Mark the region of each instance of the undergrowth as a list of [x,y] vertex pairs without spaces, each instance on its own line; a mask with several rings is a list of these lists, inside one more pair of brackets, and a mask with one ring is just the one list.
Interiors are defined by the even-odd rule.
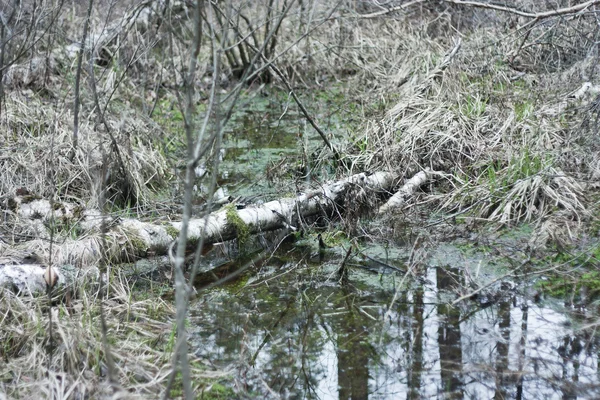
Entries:
[[[58,298],[52,304],[52,343],[49,342],[49,304],[46,296],[28,298],[16,295],[3,288],[0,298],[2,317],[0,324],[1,360],[0,376],[4,393],[11,398],[34,398],[111,397],[112,390],[104,379],[107,373],[102,342],[102,334],[99,323],[100,311],[96,298],[99,294],[85,291]],[[111,328],[108,334],[109,346],[117,367],[118,391],[128,398],[155,398],[162,394],[169,370],[172,347],[174,309],[170,302],[162,299],[172,291],[166,283],[137,276],[137,283],[130,282],[123,274],[114,272],[111,277],[107,296],[103,301],[104,312],[107,323]],[[224,379],[227,375],[193,362],[191,366],[194,381],[201,387],[207,387],[213,379]],[[216,399],[222,391],[215,390]]]
[[[309,151],[302,134],[311,126],[299,121],[297,145],[303,159],[290,162],[283,155],[269,164],[264,176],[301,176],[294,184],[313,184],[307,170],[318,167],[339,176],[365,171],[389,170],[407,178],[429,166],[443,176],[407,206],[423,205],[463,218],[467,216],[508,228],[527,221],[533,228],[529,244],[534,248],[565,249],[582,234],[598,235],[598,193],[600,174],[598,119],[599,101],[589,94],[576,97],[572,95],[595,74],[597,25],[591,13],[558,20],[551,30],[541,20],[532,25],[534,42],[515,36],[511,16],[488,11],[440,12],[432,5],[401,14],[364,18],[358,15],[381,10],[368,2],[333,11],[328,3],[315,3],[310,12],[300,3],[281,24],[272,52],[273,60],[297,90],[325,97],[308,105],[317,108],[330,139],[336,125],[345,126],[334,110],[341,107],[359,129],[348,133],[349,142],[335,141],[344,161],[337,165],[321,141]],[[0,68],[2,75],[0,134],[0,199],[4,215],[0,233],[0,257],[13,256],[13,247],[23,242],[49,255],[51,234],[64,245],[83,237],[90,238],[90,252],[101,247],[101,231],[81,232],[78,219],[44,224],[20,219],[11,200],[19,196],[69,202],[85,209],[103,209],[116,225],[120,216],[170,219],[174,209],[180,210],[181,197],[175,188],[184,154],[186,123],[200,126],[212,95],[211,79],[219,73],[214,93],[221,110],[213,112],[220,123],[234,89],[241,85],[246,99],[270,94],[263,85],[285,88],[279,77],[265,71],[240,84],[243,68],[234,62],[244,48],[231,30],[226,54],[211,51],[217,41],[207,28],[197,56],[198,79],[193,82],[196,120],[186,122],[182,99],[193,28],[188,2],[112,2],[94,7],[90,42],[84,58],[77,146],[73,134],[77,51],[68,38],[78,42],[86,19],[83,5],[73,1],[61,11],[55,3],[44,0],[36,4],[49,12],[33,12],[29,3],[20,15],[32,18],[30,25],[20,27],[2,49],[11,55]],[[0,297],[0,389],[15,398],[60,398],[159,397],[166,388],[174,339],[173,309],[166,284],[139,291],[115,272],[106,296],[84,290],[52,305],[54,346],[48,351],[48,301],[45,297],[29,298],[3,290]],[[597,248],[590,259],[573,258],[563,261],[566,276],[541,284],[550,293],[572,287],[594,293],[600,291]],[[207,368],[191,353],[194,388],[206,398],[235,397],[219,380],[228,373]],[[99,318],[99,299],[103,300],[111,350],[116,363],[119,394],[110,393]],[[281,119],[288,113],[289,91],[286,87],[275,100],[267,99],[252,113],[269,121]],[[264,21],[265,2],[243,2],[238,5],[252,20]],[[206,141],[202,167],[221,155],[218,141]],[[227,215],[244,242],[247,232],[232,208]],[[265,104],[269,101],[287,104],[275,117]],[[249,42],[266,23],[255,29],[244,23],[244,36]],[[358,231],[358,208],[347,230]],[[181,379],[176,379],[171,395],[181,396]],[[108,242],[126,252],[133,243]],[[214,54],[220,54],[223,68],[214,70]],[[22,48],[33,28],[41,34]],[[326,242],[337,243],[345,236],[325,236]],[[172,10],[148,9],[159,4],[171,4]],[[232,118],[243,121],[244,104]],[[347,201],[351,212],[355,193],[350,192]],[[84,267],[95,267],[84,260],[76,260]],[[104,43],[101,37],[118,32]],[[261,59],[255,69],[269,64]]]

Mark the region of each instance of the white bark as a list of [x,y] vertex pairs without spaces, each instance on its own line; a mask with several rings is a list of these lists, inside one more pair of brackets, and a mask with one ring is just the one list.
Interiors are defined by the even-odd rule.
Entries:
[[418,188],[429,181],[437,172],[431,171],[430,167],[425,169],[425,170],[418,173],[411,178],[383,205],[379,209],[380,214],[397,209],[405,205],[407,200],[411,197]]
[[[44,276],[47,266],[40,264],[24,264],[18,265],[0,264],[0,288],[5,288],[13,290],[18,293],[31,295],[44,293],[46,290],[46,281]],[[84,270],[76,268],[70,265],[65,265],[53,269],[57,276],[57,281],[54,287],[54,293],[58,293],[69,286],[71,289],[76,282],[80,286],[85,280],[90,279],[96,282],[98,270],[94,268]]]
[[[260,205],[249,206],[240,210],[222,209],[210,214],[205,218],[193,219],[189,221],[188,239],[194,244],[203,235],[205,244],[220,242],[236,238],[238,233],[235,225],[228,221],[227,213],[235,212],[244,223],[250,235],[296,225],[300,219],[324,212],[331,211],[335,205],[351,187],[359,187],[372,192],[389,190],[395,182],[395,174],[387,172],[379,172],[369,175],[361,173],[336,182],[325,184],[321,188],[293,198],[285,198]],[[176,238],[182,222],[158,224],[131,219],[125,219],[121,221],[113,221],[113,225],[106,235],[107,248],[102,249],[102,241],[99,235],[67,240],[54,244],[51,259],[59,277],[57,285],[59,289],[72,283],[78,283],[80,272],[95,270],[92,266],[96,265],[101,258],[103,250],[110,262],[129,261],[153,255],[166,254],[170,245]],[[12,287],[24,292],[39,293],[45,291],[44,268],[40,265],[25,264],[15,265],[9,263],[0,265],[0,287]],[[37,219],[48,217],[51,209],[39,203],[35,203],[15,212],[22,217],[31,216]],[[409,181],[399,193],[410,194],[427,180],[428,173],[421,172]],[[40,258],[49,260],[48,241],[39,239],[20,246],[36,250],[37,254],[44,253]],[[36,208],[36,212],[31,212],[31,208]]]

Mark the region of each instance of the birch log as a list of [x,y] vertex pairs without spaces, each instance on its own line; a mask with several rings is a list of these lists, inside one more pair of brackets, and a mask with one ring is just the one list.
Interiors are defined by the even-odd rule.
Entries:
[[380,214],[392,211],[392,210],[397,209],[405,205],[407,200],[411,197],[418,188],[429,181],[433,176],[439,173],[432,171],[429,167],[424,170],[416,174],[403,185],[386,203],[379,208],[379,212]]
[[[254,234],[297,225],[300,219],[324,212],[330,212],[351,188],[359,187],[370,192],[389,191],[396,179],[396,175],[389,172],[377,172],[370,175],[362,173],[322,186],[318,189],[292,198],[284,198],[259,205],[249,206],[238,211],[231,206],[212,213],[205,217],[191,220],[189,224],[188,236],[190,243],[196,243],[203,236],[205,244],[220,242],[236,238],[242,227],[247,234]],[[49,257],[49,247],[47,238],[32,241],[20,246],[34,249],[38,255],[43,254],[42,259],[51,260],[59,276],[57,288],[77,282],[77,277],[69,271],[93,271],[103,255],[112,263],[129,262],[151,255],[166,254],[170,245],[178,237],[182,222],[149,223],[133,219],[111,220],[112,226],[104,237],[106,247],[100,234],[93,234],[77,239],[66,239],[52,247],[52,257]],[[39,293],[45,291],[44,266],[40,264],[24,264],[5,262],[0,265],[0,287],[8,287],[32,293]],[[57,211],[57,207],[44,206],[41,200],[37,200],[34,206],[15,203],[17,208],[14,212],[22,217],[29,216],[38,220],[51,217],[51,210]],[[59,214],[64,217],[70,212],[65,208]]]

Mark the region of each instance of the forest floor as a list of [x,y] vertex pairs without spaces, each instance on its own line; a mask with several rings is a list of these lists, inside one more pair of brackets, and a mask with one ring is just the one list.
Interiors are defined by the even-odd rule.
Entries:
[[[338,254],[334,264],[339,265],[347,246],[403,248],[402,265],[410,270],[417,252],[424,256],[448,242],[468,253],[482,252],[511,266],[523,264],[522,277],[537,295],[558,298],[574,307],[589,307],[583,323],[596,323],[599,311],[595,307],[600,291],[600,138],[598,123],[600,105],[595,18],[587,14],[550,18],[526,26],[512,16],[488,10],[457,9],[448,13],[433,8],[407,14],[382,14],[376,17],[327,18],[329,10],[315,7],[320,19],[308,36],[295,29],[306,10],[291,14],[282,26],[278,48],[287,50],[276,60],[299,97],[342,157],[338,161],[306,120],[286,85],[276,76],[242,85],[241,93],[219,141],[212,142],[201,163],[193,202],[198,213],[215,192],[252,202],[269,200],[357,172],[393,171],[406,180],[426,167],[439,172],[438,178],[421,189],[402,209],[383,217],[374,212],[382,199],[372,196],[354,207],[350,200],[343,215],[315,221],[305,232],[313,248],[319,232]],[[17,264],[25,255],[48,263],[48,244],[83,237],[76,221],[45,221],[40,225],[17,219],[11,198],[63,200],[85,209],[102,209],[109,217],[132,217],[147,221],[180,218],[183,205],[183,172],[186,162],[184,66],[191,42],[191,16],[179,13],[173,38],[155,29],[134,28],[123,34],[122,43],[106,45],[115,57],[82,67],[81,93],[76,96],[77,58],[68,55],[66,37],[80,37],[87,11],[76,4],[58,14],[46,1],[47,10],[31,20],[47,28],[31,51],[4,70],[0,125],[0,199],[4,217],[0,227],[0,262]],[[0,394],[12,398],[155,398],[165,394],[171,370],[176,333],[170,271],[160,270],[142,274],[107,261],[107,290],[101,302],[97,286],[81,288],[77,294],[49,302],[45,296],[27,298],[3,287],[0,298]],[[246,390],[232,368],[210,365],[202,355],[190,352],[191,375],[200,399],[259,396]],[[209,35],[200,50],[192,114],[200,127],[209,107],[213,74]],[[217,94],[221,102],[215,114],[224,116],[240,85],[224,57]],[[108,21],[119,20],[98,3],[90,29],[90,36]],[[457,299],[485,286],[486,282],[464,282],[453,289]],[[181,375],[175,376],[170,396],[181,397]],[[76,98],[81,106],[78,123],[74,120]],[[26,246],[34,240],[43,240],[38,249]],[[104,340],[110,345],[110,358],[105,352]],[[307,271],[306,283],[316,278]],[[85,235],[103,236],[100,230]],[[79,133],[75,145],[74,123]]]

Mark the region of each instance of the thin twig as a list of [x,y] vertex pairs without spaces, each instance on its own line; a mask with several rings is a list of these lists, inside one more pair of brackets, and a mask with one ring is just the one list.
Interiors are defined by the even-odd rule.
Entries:
[[531,261],[529,258],[512,269],[507,273],[495,279],[471,292],[460,297],[452,302],[451,305],[455,305],[460,302],[473,296],[486,288],[491,286],[507,277],[512,276],[515,271],[522,268]]
[[367,19],[374,18],[393,13],[399,11],[401,11],[414,5],[425,2],[430,0],[415,0],[415,1],[404,3],[398,6],[392,7],[388,9],[367,14],[358,15],[363,19]]
[[596,4],[600,4],[600,0],[592,0],[569,7],[552,10],[537,12],[533,12],[525,11],[520,9],[499,4],[489,3],[484,3],[476,1],[464,0],[443,0],[447,3],[451,3],[455,4],[495,10],[509,13],[532,19],[543,19],[568,14],[578,13]]
[[[178,238],[174,270],[175,274],[176,314],[177,340],[173,355],[173,365],[163,399],[167,399],[170,394],[170,388],[173,384],[179,365],[181,372],[184,391],[186,400],[194,398],[191,382],[191,373],[188,361],[187,331],[185,325],[187,310],[187,294],[185,278],[183,272],[189,222],[191,215],[191,206],[193,193],[194,165],[194,125],[193,120],[195,104],[193,100],[198,56],[201,47],[202,29],[200,13],[201,13],[202,0],[197,0],[194,15],[194,36],[185,83],[185,100],[183,112],[188,154],[188,159],[184,184],[184,200],[182,222],[182,228]],[[204,135],[204,129],[199,135]],[[215,75],[212,79],[219,79]]]

